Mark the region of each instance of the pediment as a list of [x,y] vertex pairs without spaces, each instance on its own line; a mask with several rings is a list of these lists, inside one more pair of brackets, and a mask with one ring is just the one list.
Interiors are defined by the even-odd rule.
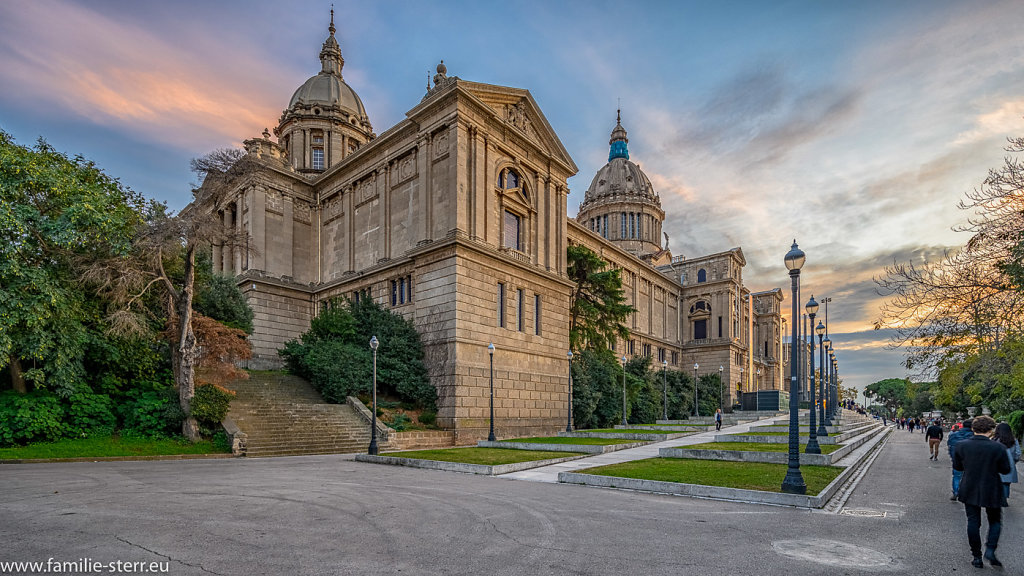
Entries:
[[469,93],[492,111],[497,119],[506,125],[512,131],[522,136],[545,151],[551,156],[562,163],[574,174],[579,170],[528,90],[469,82],[460,80],[459,86]]

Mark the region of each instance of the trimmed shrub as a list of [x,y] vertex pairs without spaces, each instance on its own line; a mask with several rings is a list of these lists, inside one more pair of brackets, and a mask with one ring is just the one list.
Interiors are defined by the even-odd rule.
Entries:
[[219,386],[208,384],[196,386],[194,396],[191,403],[191,415],[196,418],[202,433],[208,436],[215,433],[221,427],[221,423],[228,411],[231,399],[235,396],[234,392],[229,391]]
[[64,419],[65,411],[60,399],[48,391],[37,390],[25,394],[21,394],[11,391],[0,393],[0,446],[9,446],[41,441],[55,441],[67,436],[70,430]]

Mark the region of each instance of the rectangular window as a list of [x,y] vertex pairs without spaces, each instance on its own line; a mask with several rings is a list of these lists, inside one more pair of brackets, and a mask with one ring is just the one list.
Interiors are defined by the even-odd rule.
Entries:
[[723,327],[722,316],[718,316],[718,336],[719,338],[723,337]]
[[535,328],[535,335],[541,335],[541,315],[542,311],[541,304],[541,297],[539,294],[535,294],[534,302]]
[[391,307],[398,305],[398,285],[397,281],[393,280],[391,282]]
[[511,248],[517,250],[521,250],[520,243],[520,217],[512,212],[506,210],[504,214],[504,247]]
[[316,170],[324,170],[324,152],[323,148],[319,147],[314,147],[312,150],[312,168]]
[[635,217],[635,213],[629,213],[629,238],[635,238],[636,234]]
[[627,238],[627,215],[624,211],[621,215],[621,223],[620,238],[623,239]]
[[608,229],[608,216],[607,214],[603,216],[603,220],[602,233],[603,237],[607,239],[609,237],[607,227]]
[[498,327],[505,327],[506,323],[505,318],[505,283],[498,283],[497,307]]
[[361,296],[360,291],[356,290],[353,294],[353,301],[358,304],[360,302],[360,298]]
[[522,288],[517,289],[517,330],[523,333],[525,322],[524,315],[525,317],[524,291]]
[[407,294],[407,302],[412,302],[413,296],[413,291],[411,275],[406,276]]
[[615,352],[616,350],[616,342],[615,340],[611,340],[610,343],[610,347],[611,351]]
[[628,353],[631,355],[635,355],[635,340],[630,340],[629,342],[628,349]]
[[403,277],[398,280],[399,288],[399,293],[398,295],[399,299],[399,303],[402,304],[406,303],[406,287],[405,278]]
[[673,365],[677,365],[679,361],[679,354],[677,351],[673,351],[672,354],[672,363]]
[[658,361],[663,363],[666,359],[666,350],[663,348],[659,348]]

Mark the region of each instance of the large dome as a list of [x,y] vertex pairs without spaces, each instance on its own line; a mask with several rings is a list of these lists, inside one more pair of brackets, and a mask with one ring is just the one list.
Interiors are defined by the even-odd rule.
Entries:
[[641,202],[660,206],[660,199],[649,179],[637,165],[629,160],[627,133],[621,124],[621,117],[618,116],[616,125],[611,134],[610,145],[609,162],[598,171],[585,194],[584,201],[580,208],[583,212],[594,203],[600,203],[620,201]]

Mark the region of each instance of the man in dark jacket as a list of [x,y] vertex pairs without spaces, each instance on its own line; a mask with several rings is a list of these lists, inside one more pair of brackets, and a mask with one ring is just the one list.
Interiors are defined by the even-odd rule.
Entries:
[[[951,433],[947,439],[947,444],[951,461],[953,460],[955,446],[960,442],[973,436],[973,431],[970,429],[974,419],[968,419],[963,422],[961,427],[956,431]],[[962,474],[962,470],[952,469],[952,493],[950,500],[956,500]]]
[[938,425],[937,421],[933,421],[932,423],[927,429],[925,436],[929,446],[931,460],[937,460],[939,453],[939,446],[943,437],[943,431],[942,427]]
[[1004,446],[989,437],[997,424],[989,416],[979,416],[971,423],[974,436],[959,443],[954,450],[953,468],[963,471],[958,493],[958,500],[964,503],[967,519],[968,539],[973,557],[972,566],[983,568],[980,537],[981,507],[985,508],[989,526],[984,557],[994,567],[1003,566],[995,555],[1001,530],[1001,508],[1007,506],[1000,475],[1009,473],[1011,465]]

